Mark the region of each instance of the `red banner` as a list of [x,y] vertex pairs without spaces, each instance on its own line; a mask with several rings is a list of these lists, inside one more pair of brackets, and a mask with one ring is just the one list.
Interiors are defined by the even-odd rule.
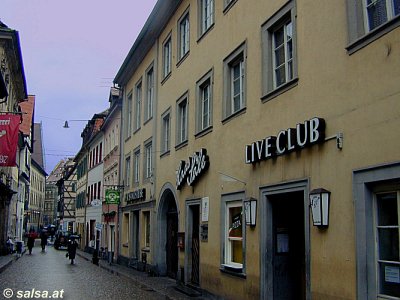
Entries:
[[5,166],[12,166],[10,167],[16,166],[16,155],[17,149],[19,128],[20,120],[20,115],[6,114],[4,115],[0,115],[0,167]]

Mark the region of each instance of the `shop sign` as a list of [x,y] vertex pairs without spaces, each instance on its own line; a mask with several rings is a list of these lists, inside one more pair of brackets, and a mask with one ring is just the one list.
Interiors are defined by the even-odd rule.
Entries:
[[107,189],[105,193],[105,196],[106,204],[119,204],[120,202],[120,191],[111,189]]
[[16,157],[18,140],[19,126],[21,118],[17,115],[9,114],[0,115],[0,166],[4,167],[9,166],[11,167],[16,166]]
[[102,205],[102,203],[100,199],[95,199],[91,201],[91,206],[96,207],[98,207]]
[[176,180],[177,190],[181,190],[184,184],[185,180],[189,186],[192,186],[204,172],[208,169],[209,165],[209,158],[207,154],[207,150],[203,148],[198,152],[195,152],[191,158],[190,156],[188,162],[181,161],[178,169],[177,176]]
[[132,204],[136,202],[143,201],[145,201],[146,197],[146,189],[142,188],[144,189],[139,189],[134,191],[127,194],[125,198],[127,203],[128,204]]
[[265,160],[288,153],[295,150],[304,148],[320,142],[324,141],[325,137],[325,120],[317,117],[296,125],[296,128],[289,128],[285,130],[281,130],[276,136],[270,136],[264,139],[254,142],[250,145],[246,145],[245,161],[247,164],[254,163]]

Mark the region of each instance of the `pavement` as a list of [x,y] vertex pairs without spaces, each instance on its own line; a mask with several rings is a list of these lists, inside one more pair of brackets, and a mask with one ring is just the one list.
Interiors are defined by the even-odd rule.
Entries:
[[[175,280],[168,277],[160,276],[157,277],[149,276],[147,272],[142,272],[130,267],[112,263],[112,264],[105,260],[99,259],[99,267],[104,269],[118,276],[126,277],[131,280],[136,284],[140,285],[142,289],[153,291],[165,296],[165,299],[174,300],[194,299],[198,300],[209,299],[221,299],[204,291],[200,292],[187,287],[180,284]],[[77,249],[77,255],[91,262],[92,260],[92,255]]]
[[[124,277],[131,280],[143,289],[150,291],[154,291],[164,296],[169,300],[176,300],[195,299],[199,300],[208,299],[221,299],[213,295],[207,293],[206,291],[200,292],[189,288],[180,284],[175,280],[168,277],[162,277],[164,276],[157,277],[149,276],[147,272],[142,272],[130,267],[112,263],[112,264],[105,260],[99,259],[99,267],[104,269],[114,274],[114,275]],[[0,256],[0,274],[15,261],[20,257],[15,253],[14,253],[6,256]],[[92,261],[92,255],[78,249],[76,254],[80,257],[90,262]]]

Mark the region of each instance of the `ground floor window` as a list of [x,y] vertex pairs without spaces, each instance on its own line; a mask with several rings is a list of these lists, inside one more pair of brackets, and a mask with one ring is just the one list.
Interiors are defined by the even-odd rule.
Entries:
[[392,191],[384,193],[377,193],[375,196],[375,223],[377,258],[378,290],[378,294],[384,296],[400,297],[400,281],[399,236],[400,232],[399,219],[400,202],[399,197],[400,191]]
[[236,272],[240,273],[244,273],[244,265],[245,233],[243,207],[243,199],[244,195],[241,193],[236,194],[224,195],[222,199],[223,201],[222,217],[224,221],[224,227],[222,239],[223,246],[222,261],[222,269],[224,270]]
[[358,299],[400,299],[400,248],[399,244],[400,228],[399,223],[400,201],[400,162],[353,171],[353,190],[354,194],[356,233],[355,231],[356,245],[357,275],[357,291]]

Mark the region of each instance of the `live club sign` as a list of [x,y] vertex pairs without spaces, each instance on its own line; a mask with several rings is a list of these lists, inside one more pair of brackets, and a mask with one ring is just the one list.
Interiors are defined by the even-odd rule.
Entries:
[[189,186],[192,186],[204,172],[208,169],[209,165],[209,158],[207,154],[207,150],[203,148],[200,151],[196,152],[189,158],[187,162],[181,161],[178,168],[176,182],[177,190],[181,190],[183,186],[185,181],[186,181]]
[[325,137],[325,123],[324,119],[315,117],[302,123],[297,124],[295,128],[289,128],[285,130],[281,130],[276,136],[270,136],[246,146],[245,153],[245,160],[246,164],[254,163],[265,160],[291,152],[295,150],[304,148],[320,142],[324,141]]

